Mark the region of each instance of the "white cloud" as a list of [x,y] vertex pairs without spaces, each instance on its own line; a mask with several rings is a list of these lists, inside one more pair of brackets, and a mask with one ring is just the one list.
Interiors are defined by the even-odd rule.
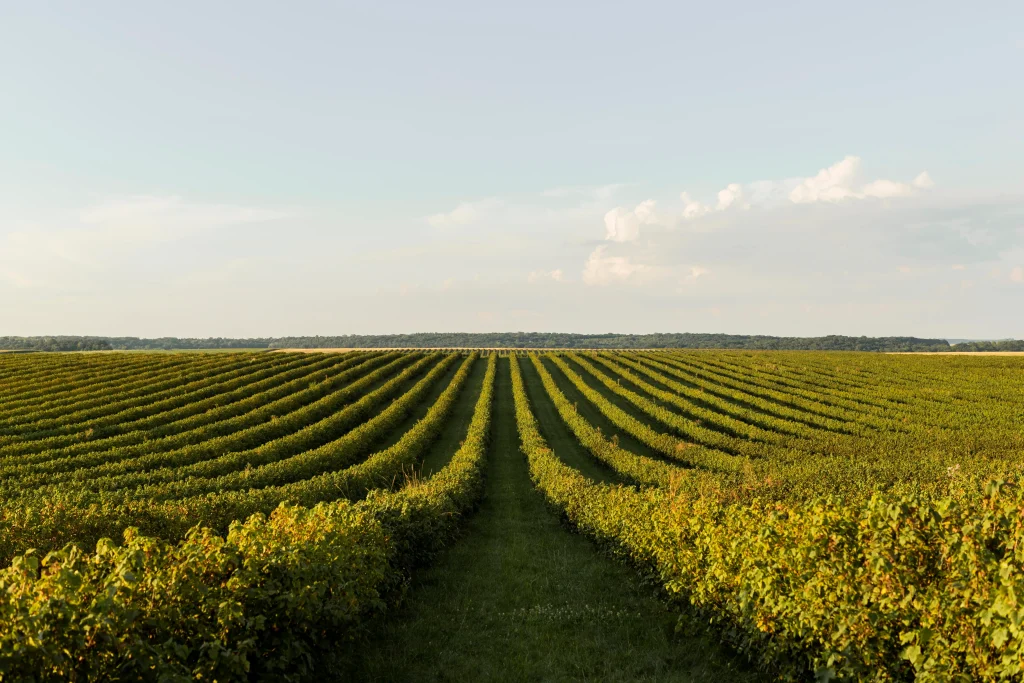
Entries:
[[694,199],[686,192],[682,192],[680,197],[684,204],[683,213],[684,219],[694,219],[703,216],[711,211],[710,207]]
[[731,208],[744,209],[749,208],[750,205],[746,198],[746,191],[740,183],[731,183],[717,193],[717,204],[713,207],[696,200],[687,192],[681,192],[680,197],[683,203],[682,217],[688,220],[699,218],[710,213],[725,211]]
[[607,245],[599,245],[590,255],[584,267],[582,278],[586,285],[607,285],[615,283],[638,283],[658,273],[658,267],[634,263],[627,257],[607,255]]
[[951,266],[951,269],[957,271],[961,271],[965,270],[965,266],[962,264],[955,264]]
[[737,183],[732,183],[718,193],[718,202],[716,210],[723,211],[735,205],[739,208],[743,208],[746,206],[743,199],[744,193],[742,186]]
[[802,180],[798,186],[791,191],[790,200],[795,203],[800,203],[822,201],[838,201],[849,198],[854,195],[853,188],[859,179],[861,161],[859,157],[847,156],[841,161],[827,168],[820,170],[817,175]]
[[916,189],[927,189],[935,185],[926,171],[917,176],[911,184],[883,179],[879,179],[868,183],[862,183],[862,160],[855,156],[847,156],[842,160],[825,169],[820,170],[815,176],[801,179],[796,187],[790,192],[789,199],[795,203],[828,202],[837,202],[854,199],[903,197],[912,195]]
[[694,266],[690,268],[690,279],[695,280],[709,273],[708,269],[698,266]]
[[560,269],[556,269],[551,271],[533,271],[528,274],[527,281],[531,284],[551,279],[556,282],[560,282],[564,281],[564,272]]
[[782,180],[762,180],[747,184],[731,183],[717,193],[717,203],[712,206],[695,199],[687,191],[680,194],[683,204],[682,217],[691,220],[713,213],[739,208],[744,209],[789,203],[803,204],[821,202],[839,202],[848,200],[873,198],[881,199],[911,196],[920,191],[930,189],[934,183],[927,172],[921,172],[910,184],[884,179],[867,182],[862,181],[862,160],[855,156],[847,156],[842,160],[819,171],[815,176],[793,178]]
[[489,211],[502,205],[502,201],[494,198],[490,198],[474,202],[462,202],[450,212],[434,214],[426,218],[427,223],[432,227],[438,228],[465,225],[476,222],[482,218]]
[[933,187],[934,183],[927,171],[924,171],[917,176],[911,183],[913,187],[920,189],[929,189]]
[[914,189],[911,185],[887,180],[881,179],[872,182],[864,186],[860,192],[863,197],[885,198],[896,197],[904,197],[913,194]]
[[604,218],[606,229],[606,240],[620,242],[635,241],[639,236],[641,225],[653,223],[656,221],[654,214],[655,200],[646,200],[638,205],[631,211],[618,207],[607,212]]

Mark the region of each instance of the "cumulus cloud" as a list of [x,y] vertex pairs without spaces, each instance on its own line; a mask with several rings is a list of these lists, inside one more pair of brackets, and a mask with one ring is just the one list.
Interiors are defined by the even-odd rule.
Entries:
[[528,282],[532,284],[543,281],[550,280],[557,282],[561,282],[564,281],[564,272],[560,269],[556,269],[551,271],[534,271],[530,272],[527,278]]
[[894,197],[904,197],[913,194],[913,187],[908,184],[881,179],[872,182],[865,185],[861,191],[863,197],[887,198]]
[[744,200],[744,192],[742,186],[737,183],[732,183],[718,193],[718,202],[716,210],[723,211],[728,209],[733,206],[740,208],[746,207]]
[[837,201],[849,198],[853,195],[852,187],[857,183],[861,165],[861,161],[858,157],[849,156],[827,168],[821,170],[814,176],[802,179],[798,186],[793,189],[789,196],[790,200],[795,203],[800,203],[822,201]]
[[617,283],[638,283],[657,273],[657,267],[632,262],[629,258],[621,256],[611,256],[607,254],[607,245],[599,245],[590,255],[584,267],[582,278],[585,284],[601,286]]
[[637,205],[632,211],[619,207],[606,212],[604,219],[606,230],[606,239],[610,241],[622,242],[635,241],[639,236],[641,226],[655,222],[654,214],[655,200],[647,200]]
[[933,187],[934,183],[927,171],[924,171],[917,176],[911,183],[912,186],[919,189],[929,189]]
[[695,219],[711,213],[725,211],[732,208],[741,209],[749,208],[750,205],[746,197],[747,193],[744,187],[738,183],[731,183],[717,193],[717,204],[712,206],[695,199],[687,192],[681,192],[680,197],[683,203],[682,215],[684,219]]
[[712,208],[693,198],[685,191],[681,193],[680,197],[684,204],[683,215],[684,219],[693,219],[698,218],[710,212]]
[[802,179],[788,196],[793,203],[836,202],[853,199],[906,197],[913,194],[915,190],[931,188],[934,184],[927,172],[922,172],[910,184],[884,179],[880,179],[866,183],[862,182],[862,160],[855,156],[848,156],[839,162],[819,171],[815,176]]
[[479,220],[489,211],[501,205],[500,199],[491,198],[473,202],[462,202],[449,212],[433,214],[425,219],[431,227],[437,228],[459,226],[470,224]]
[[880,178],[866,183],[863,179],[863,162],[858,156],[848,156],[838,162],[821,170],[814,176],[793,178],[781,180],[763,180],[747,184],[731,183],[717,193],[717,202],[713,205],[701,202],[685,191],[680,195],[683,205],[682,217],[691,220],[713,213],[738,208],[742,209],[787,203],[804,204],[823,202],[835,203],[849,200],[880,199],[907,197],[932,188],[935,184],[927,172],[922,172],[909,183]]

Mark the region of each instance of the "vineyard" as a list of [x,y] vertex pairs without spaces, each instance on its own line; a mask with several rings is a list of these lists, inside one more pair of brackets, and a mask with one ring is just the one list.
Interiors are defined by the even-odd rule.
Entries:
[[1024,493],[1017,483],[1024,461],[1024,360],[1011,357],[955,357],[788,351],[365,351],[337,353],[0,354],[0,680],[61,681],[121,680],[309,680],[321,676],[376,680],[770,680],[974,681],[1024,678]]

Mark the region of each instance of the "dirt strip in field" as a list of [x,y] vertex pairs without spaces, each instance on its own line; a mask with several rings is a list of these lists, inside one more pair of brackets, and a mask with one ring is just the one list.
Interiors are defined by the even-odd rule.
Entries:
[[886,352],[892,355],[951,355],[968,357],[969,356],[1024,356],[1024,351],[1000,351],[978,352],[949,351],[947,352]]
[[[294,348],[270,349],[274,352],[289,353],[338,353],[356,351],[444,351],[448,350],[463,351],[483,350],[498,351],[614,351],[618,350],[635,351],[707,351],[711,349],[668,349],[664,348],[650,349],[625,349],[595,348],[591,349],[575,348],[497,347],[361,347],[359,348]],[[1024,356],[1024,351],[968,352],[947,351],[949,352],[885,352],[889,355],[944,355],[969,356]],[[763,351],[761,350],[733,349],[727,349],[731,351]]]
[[357,347],[351,348],[292,348],[270,349],[274,352],[303,353],[336,353],[356,351],[492,351],[618,351],[638,351],[636,352],[690,350],[692,349],[669,349],[663,348],[641,349],[584,348],[526,347]]

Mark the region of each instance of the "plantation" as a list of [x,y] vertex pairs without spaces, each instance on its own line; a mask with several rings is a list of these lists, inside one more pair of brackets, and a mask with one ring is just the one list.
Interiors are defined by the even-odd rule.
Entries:
[[1004,680],[1024,677],[1024,493],[1017,484],[1024,459],[1024,359],[1009,357],[922,356],[790,351],[677,351],[423,352],[368,350],[341,353],[0,354],[0,670],[0,680],[397,680]]

